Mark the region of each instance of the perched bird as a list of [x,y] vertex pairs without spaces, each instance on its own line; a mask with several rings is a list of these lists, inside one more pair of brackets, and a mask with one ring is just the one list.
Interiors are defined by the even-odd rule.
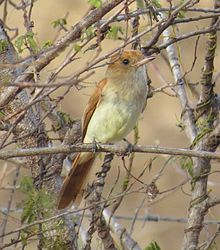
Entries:
[[[106,73],[106,77],[98,84],[94,92],[91,96],[85,110],[82,122],[82,134],[84,143],[91,143],[95,141],[103,143],[110,143],[119,141],[129,134],[136,124],[139,116],[145,108],[148,91],[147,78],[145,64],[155,58],[153,57],[144,58],[144,57],[140,51],[132,50],[127,50],[116,54],[111,57]],[[69,205],[71,201],[82,199],[82,188],[87,176],[96,156],[96,154],[88,152],[83,152],[78,154],[73,163],[72,168],[64,181],[58,200],[58,209],[62,209]]]

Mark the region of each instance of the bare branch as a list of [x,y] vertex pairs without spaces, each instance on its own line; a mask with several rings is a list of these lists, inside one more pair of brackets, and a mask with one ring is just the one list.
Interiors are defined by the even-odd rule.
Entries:
[[[33,148],[17,150],[0,151],[0,159],[7,159],[17,157],[22,157],[40,155],[45,155],[63,153],[68,154],[78,152],[94,152],[94,144],[85,144],[80,143],[70,146],[63,146],[39,148]],[[194,150],[187,149],[163,147],[155,146],[147,146],[133,145],[132,152],[145,153],[161,154],[170,155],[179,155],[193,157],[198,157],[212,159],[220,159],[220,154],[211,152]],[[126,145],[108,144],[103,144],[99,143],[96,152],[107,152],[118,153],[122,155],[127,155],[125,154],[131,151]]]
[[111,216],[111,212],[107,209],[104,209],[103,214],[106,220],[108,223],[110,218],[110,226],[111,230],[115,233],[120,240],[123,247],[124,246],[126,249],[131,250],[141,250],[141,248],[139,247],[137,242],[133,240],[125,228],[117,222],[115,218]]

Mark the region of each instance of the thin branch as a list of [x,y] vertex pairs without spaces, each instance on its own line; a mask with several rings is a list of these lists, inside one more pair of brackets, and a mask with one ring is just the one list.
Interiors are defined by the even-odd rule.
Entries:
[[[70,43],[81,36],[82,31],[90,26],[96,22],[101,18],[107,13],[122,2],[124,0],[116,0],[109,2],[104,2],[101,8],[95,9],[88,15],[73,26],[71,30],[67,33],[53,46],[48,50],[42,53],[42,54],[37,60],[36,58],[34,65],[35,65],[36,73],[40,71],[45,67],[53,60],[56,58],[59,53],[63,51],[66,47],[70,45]],[[19,88],[15,87],[7,88],[7,92],[1,93],[0,100],[0,106],[4,106],[15,96],[19,89]],[[16,78],[15,83],[24,82],[28,81],[33,78],[32,64],[21,74]]]
[[141,249],[136,241],[134,241],[124,227],[118,223],[114,217],[112,217],[111,213],[108,209],[104,209],[103,214],[105,218],[105,219],[108,223],[110,218],[111,218],[110,222],[110,226],[111,230],[115,233],[120,240],[123,247],[124,245],[125,249],[132,250],[141,250]]
[[[176,92],[178,95],[180,103],[182,107],[183,112],[182,113],[182,118],[183,122],[186,127],[186,133],[191,142],[193,141],[196,136],[197,133],[194,120],[194,115],[192,110],[190,107],[187,95],[185,88],[185,81],[183,77],[183,74],[176,51],[174,45],[171,45],[166,48],[170,65],[176,84]],[[163,32],[164,37],[164,41],[165,43],[169,43],[172,38],[170,38],[172,33],[171,27],[170,27]]]
[[[0,151],[0,159],[4,159],[3,160],[16,157],[22,157],[40,155],[45,155],[63,153],[68,154],[78,152],[94,152],[94,144],[87,144],[80,143],[70,146],[63,146],[39,148],[33,148],[16,150]],[[132,148],[132,152],[145,153],[159,154],[172,155],[186,156],[193,157],[198,157],[212,159],[220,159],[220,154],[218,153],[203,151],[189,150],[191,149],[174,148],[154,146],[146,146],[136,145]],[[109,152],[114,153],[125,154],[131,151],[131,149],[128,149],[126,145],[108,144],[104,144],[98,143],[98,147],[95,152]]]
[[101,171],[96,174],[98,179],[93,182],[92,187],[89,187],[89,195],[86,200],[88,204],[92,206],[90,209],[92,217],[89,228],[88,233],[86,245],[83,249],[87,250],[91,249],[91,246],[90,246],[94,232],[97,230],[98,235],[102,241],[103,245],[104,245],[104,249],[112,250],[116,250],[115,244],[113,239],[110,233],[109,228],[104,219],[102,214],[105,204],[97,204],[101,199],[103,190],[105,183],[105,179],[110,169],[110,165],[112,161],[114,156],[112,153],[108,153],[105,157],[103,163],[101,167]]
[[[219,22],[218,17],[214,17],[211,22],[210,27],[214,27],[216,28],[210,31],[209,39],[207,42],[207,48],[201,82],[202,86],[202,89],[199,102],[196,109],[199,110],[199,124],[200,122],[199,133],[203,135],[195,139],[194,144],[196,150],[215,151],[220,143],[220,134],[219,123],[217,125],[213,122],[218,121],[219,112],[217,103],[215,101],[215,97],[212,80],[213,76],[215,49],[217,45],[217,28],[219,28]],[[209,194],[207,190],[208,175],[211,169],[210,159],[204,158],[193,158],[193,174],[194,180],[191,200],[189,210],[189,219],[185,231],[182,247],[183,250],[193,250],[198,249],[199,238],[203,225],[204,217],[208,210],[208,206]],[[215,0],[214,2],[215,8],[220,7],[220,0]]]

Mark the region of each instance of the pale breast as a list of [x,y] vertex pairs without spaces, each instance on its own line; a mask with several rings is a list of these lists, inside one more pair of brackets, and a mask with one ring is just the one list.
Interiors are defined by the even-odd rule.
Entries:
[[146,77],[142,74],[140,74],[133,79],[129,78],[125,84],[118,83],[118,85],[114,84],[110,85],[110,83],[104,91],[100,102],[90,120],[84,140],[87,143],[92,142],[95,138],[95,140],[103,143],[119,141],[129,134],[136,124],[139,116],[143,109],[144,105],[146,101],[147,94]]

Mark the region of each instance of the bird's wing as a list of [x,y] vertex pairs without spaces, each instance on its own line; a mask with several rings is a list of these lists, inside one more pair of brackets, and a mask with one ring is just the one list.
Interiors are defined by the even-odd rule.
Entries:
[[86,134],[88,125],[93,114],[96,108],[99,104],[102,96],[102,91],[105,86],[107,82],[107,80],[106,78],[99,82],[95,90],[91,96],[89,100],[85,110],[84,113],[82,123],[82,137],[84,138]]
[[[78,154],[74,161],[71,169],[68,175],[65,180],[59,195],[58,200],[58,209],[62,209],[68,206],[71,201],[75,201],[79,204],[82,198],[82,187],[86,179],[95,157],[94,153],[78,153]],[[97,86],[93,94],[91,95],[84,113],[82,125],[83,134],[83,138],[85,137],[88,125],[93,114],[96,108],[99,104],[101,100],[102,91],[107,82],[107,79],[103,79]]]

